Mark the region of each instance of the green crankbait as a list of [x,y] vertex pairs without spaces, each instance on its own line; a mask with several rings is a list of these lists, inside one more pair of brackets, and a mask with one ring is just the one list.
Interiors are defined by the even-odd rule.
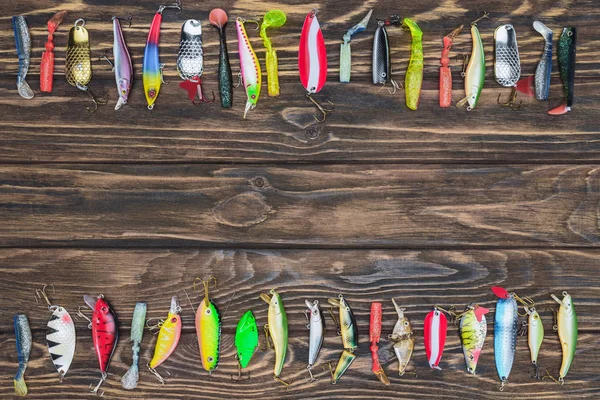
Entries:
[[258,346],[258,329],[255,318],[251,310],[247,310],[243,315],[237,325],[236,330],[234,343],[236,348],[236,356],[238,363],[238,375],[237,379],[231,379],[237,382],[241,377],[241,370],[247,367]]
[[416,22],[408,18],[404,18],[402,25],[403,29],[410,29],[412,39],[411,48],[411,55],[405,78],[405,92],[406,104],[409,109],[414,110],[418,108],[420,98],[423,79],[423,60],[422,37],[422,31],[419,27]]
[[264,328],[267,339],[267,346],[270,346],[269,337],[272,342],[272,346],[275,351],[274,379],[280,382],[286,386],[290,384],[284,381],[280,377],[284,365],[288,344],[288,321],[284,306],[280,295],[273,289],[270,290],[271,296],[263,293],[259,297],[269,305],[268,316],[268,322]]
[[335,307],[338,307],[339,313],[339,322],[334,316],[330,309],[331,316],[338,327],[338,333],[341,335],[344,349],[336,367],[335,371],[331,370],[331,364],[330,367],[332,379],[332,384],[335,384],[342,376],[350,366],[356,357],[354,353],[355,350],[358,346],[358,331],[355,318],[350,307],[345,300],[341,294],[336,298],[328,298],[329,304]]
[[528,345],[530,352],[531,361],[535,369],[535,375],[530,377],[540,379],[541,377],[539,373],[540,367],[538,361],[539,350],[540,350],[544,337],[544,327],[540,316],[535,307],[532,305],[524,305],[524,308],[528,316],[528,321],[523,321],[521,330],[519,332],[521,336],[528,335]]

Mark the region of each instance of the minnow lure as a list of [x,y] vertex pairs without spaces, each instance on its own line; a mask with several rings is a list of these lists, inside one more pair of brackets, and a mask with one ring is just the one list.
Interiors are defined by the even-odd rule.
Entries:
[[142,302],[137,302],[134,310],[131,325],[130,340],[133,344],[132,349],[132,364],[121,380],[122,385],[124,389],[131,390],[136,388],[139,380],[139,367],[138,367],[140,348],[143,336],[143,332],[146,325],[146,320],[147,304]]
[[404,314],[405,308],[400,308],[394,299],[392,297],[392,301],[398,315],[398,319],[389,338],[394,342],[393,348],[399,363],[399,375],[403,376],[405,372],[412,355],[414,347],[414,339],[412,338],[413,332],[412,325],[409,320]]
[[370,349],[372,357],[372,371],[383,384],[387,385],[391,384],[380,362],[378,352],[379,349],[378,344],[380,340],[382,327],[382,304],[377,302],[371,303],[370,324]]
[[40,91],[49,93],[52,92],[53,84],[54,63],[55,57],[53,50],[54,50],[54,34],[68,13],[67,11],[60,11],[52,16],[47,24],[48,28],[48,34],[47,41],[45,45],[45,50],[42,54],[40,68]]
[[513,364],[516,348],[518,328],[518,307],[515,295],[500,287],[492,287],[492,290],[498,298],[496,305],[494,328],[494,352],[496,369],[501,382],[500,390],[503,391],[505,385],[508,380]]
[[528,346],[530,350],[531,361],[535,369],[535,373],[534,378],[542,379],[539,373],[540,367],[538,361],[539,350],[540,350],[544,337],[544,328],[540,316],[535,307],[531,306],[532,307],[525,306],[524,308],[528,316],[528,321],[523,322],[522,328],[519,333],[523,336],[526,332],[528,336]]
[[500,94],[498,97],[498,104],[510,107],[516,111],[521,105],[515,106],[517,95],[517,90],[521,90],[521,86],[517,85],[519,81],[521,73],[520,59],[515,29],[512,24],[506,24],[497,27],[494,33],[495,47],[495,57],[494,70],[495,80],[502,86],[512,88],[509,100],[505,103],[500,103]]
[[36,290],[36,297],[45,299],[48,309],[52,314],[47,324],[47,332],[46,337],[49,353],[52,361],[59,375],[59,381],[62,381],[69,369],[74,357],[76,342],[76,332],[73,320],[71,316],[65,308],[52,304],[49,299],[46,292],[46,287]]
[[576,51],[577,33],[575,27],[564,27],[559,39],[557,51],[559,68],[564,90],[566,101],[559,106],[547,112],[551,115],[561,115],[571,111],[574,97],[574,84],[576,60]]
[[18,370],[14,378],[14,383],[15,393],[19,396],[27,396],[28,390],[24,378],[26,368],[29,361],[32,344],[32,335],[27,316],[23,314],[19,314],[14,316],[14,325],[16,341],[16,345],[18,358]]
[[247,96],[247,100],[243,117],[245,120],[248,111],[255,108],[260,95],[262,80],[262,74],[259,61],[254,51],[249,39],[244,24],[247,21],[241,18],[236,18],[236,27],[238,38],[238,47],[240,60],[241,76],[242,80]]
[[541,34],[545,42],[542,56],[537,66],[535,76],[535,95],[536,99],[542,101],[547,100],[549,96],[552,65],[553,31],[540,21],[533,21],[533,27],[537,32]]
[[153,109],[160,90],[161,84],[163,82],[163,71],[164,65],[160,63],[159,54],[159,49],[160,31],[162,20],[162,14],[165,9],[177,9],[181,11],[181,2],[178,0],[174,4],[166,6],[159,6],[158,10],[155,14],[150,27],[144,52],[142,68],[142,74],[144,90],[149,110]]
[[286,21],[286,14],[279,10],[272,10],[266,13],[260,26],[260,35],[263,39],[263,43],[266,49],[267,88],[269,96],[279,96],[280,92],[278,73],[278,60],[276,51],[273,49],[271,40],[267,37],[267,28],[278,28],[284,25]]
[[461,25],[443,38],[443,46],[440,64],[441,64],[439,82],[439,103],[440,107],[445,108],[450,107],[452,99],[452,81],[451,70],[449,66],[449,53],[451,49],[454,38],[460,33],[463,28],[463,25]]
[[314,381],[315,379],[312,373],[312,369],[318,357],[323,341],[325,328],[323,316],[319,305],[319,301],[315,299],[312,303],[308,300],[305,301],[306,308],[305,313],[307,320],[307,329],[309,329],[309,353],[307,370],[308,370],[310,377],[310,381]]
[[216,279],[209,277],[206,281],[199,278],[195,279],[201,281],[204,287],[205,294],[197,309],[195,322],[200,354],[203,368],[210,374],[213,370],[217,368],[219,361],[219,354],[221,334],[221,317],[214,303],[209,297],[209,282],[214,279],[216,286]]
[[408,18],[404,18],[402,25],[402,28],[410,30],[412,39],[411,46],[411,54],[409,63],[405,77],[405,92],[406,104],[409,109],[414,110],[418,108],[421,92],[423,77],[423,60],[422,37],[422,31],[416,22]]
[[272,288],[270,291],[271,297],[263,292],[259,297],[269,305],[268,314],[268,322],[264,329],[267,336],[267,346],[269,346],[269,338],[271,339],[273,347],[275,351],[274,379],[280,382],[286,386],[290,385],[283,381],[280,377],[284,364],[288,346],[288,321],[283,302],[280,295]]
[[85,26],[85,20],[81,19],[77,19],[70,30],[66,55],[66,63],[65,74],[67,82],[71,85],[87,93],[91,98],[94,104],[94,108],[86,108],[91,112],[95,112],[100,104],[105,104],[107,101],[98,101],[87,86],[92,79],[91,58],[90,51],[89,34]]
[[337,298],[329,298],[328,303],[334,307],[338,307],[339,315],[339,319],[337,322],[332,312],[331,315],[338,328],[340,336],[341,334],[344,349],[336,367],[335,371],[331,371],[332,379],[332,384],[336,384],[350,366],[356,357],[354,352],[358,346],[358,329],[354,315],[350,307],[341,294]]
[[485,340],[487,333],[487,321],[485,316],[490,310],[476,304],[469,304],[466,311],[459,315],[457,318],[460,318],[460,335],[467,371],[474,375],[476,370],[477,365]]
[[181,335],[182,323],[180,316],[181,308],[179,305],[177,296],[172,296],[171,303],[167,319],[159,323],[160,328],[156,343],[153,357],[148,365],[149,370],[157,377],[161,384],[164,384],[164,380],[156,370],[156,368],[169,358],[177,346]]
[[246,368],[257,349],[259,338],[258,329],[255,318],[251,310],[247,310],[243,315],[237,325],[234,342],[236,349],[236,356],[238,363],[238,374],[239,372],[238,381],[241,376],[241,369]]
[[438,307],[434,307],[434,309],[426,315],[424,322],[424,343],[429,366],[433,369],[441,370],[439,364],[444,350],[447,334],[447,319],[445,315]]
[[203,92],[201,76],[203,72],[202,26],[199,20],[190,19],[184,22],[182,26],[180,43],[177,64],[177,69],[181,79],[185,80],[179,86],[188,92],[188,96],[194,105],[198,105],[204,102],[210,102],[214,101],[214,92],[212,101],[207,100]]
[[[125,42],[119,18],[120,17],[112,16],[113,30],[113,35],[114,39],[113,46],[114,68],[116,84],[119,97],[114,109],[117,110],[127,103],[133,79],[133,71],[131,58]],[[129,18],[129,22],[131,25],[131,18]]]
[[361,21],[346,32],[342,38],[343,42],[340,46],[340,67],[339,78],[340,82],[345,83],[350,82],[351,72],[351,48],[350,44],[353,35],[365,31],[372,14],[372,9],[366,15]]
[[31,42],[29,31],[25,17],[21,16],[12,16],[12,23],[14,34],[17,54],[19,61],[19,65],[17,77],[17,88],[20,96],[26,99],[30,99],[34,97],[34,92],[26,81],[26,77],[30,64]]
[[472,50],[468,64],[465,73],[464,78],[465,97],[457,103],[457,107],[461,107],[468,104],[467,109],[469,111],[476,107],[482,90],[484,85],[486,69],[485,66],[485,55],[483,45],[479,31],[476,24],[483,19],[489,18],[489,14],[485,12],[482,16],[471,23]]
[[396,81],[392,79],[391,72],[391,67],[390,48],[388,35],[386,27],[391,25],[400,26],[402,21],[398,15],[393,15],[387,20],[379,20],[374,34],[372,58],[372,80],[373,84],[379,84],[384,85],[388,83],[392,84],[393,94],[399,86]]
[[312,95],[319,92],[326,83],[327,75],[327,54],[322,32],[316,15],[319,10],[313,9],[305,18],[300,38],[298,57],[298,66],[301,83],[307,92],[306,96],[319,110],[322,114],[322,119],[314,117],[317,122],[324,122],[327,116],[334,109],[326,109],[313,98]]
[[226,41],[226,28],[228,21],[228,17],[226,12],[220,8],[216,8],[211,11],[209,15],[209,21],[217,30],[219,34],[220,48],[219,53],[218,76],[221,105],[224,108],[229,108],[232,106],[233,88],[233,81]]
[[106,380],[108,367],[117,344],[118,338],[118,323],[116,314],[110,305],[101,293],[96,299],[88,295],[84,295],[84,300],[88,307],[93,310],[89,326],[92,330],[92,338],[94,347],[98,360],[101,373],[101,378],[98,384],[90,391],[96,395],[102,383]]
[[562,349],[562,361],[557,382],[562,385],[569,370],[575,355],[578,335],[578,324],[577,317],[571,297],[566,291],[562,291],[563,300],[552,294],[551,298],[560,305],[557,316],[557,322],[558,334]]

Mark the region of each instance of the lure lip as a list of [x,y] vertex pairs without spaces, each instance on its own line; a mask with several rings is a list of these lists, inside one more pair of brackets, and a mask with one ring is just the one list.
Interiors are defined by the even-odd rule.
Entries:
[[499,298],[502,299],[506,299],[510,298],[510,293],[505,289],[501,287],[497,286],[492,286],[494,287],[491,287],[492,292]]

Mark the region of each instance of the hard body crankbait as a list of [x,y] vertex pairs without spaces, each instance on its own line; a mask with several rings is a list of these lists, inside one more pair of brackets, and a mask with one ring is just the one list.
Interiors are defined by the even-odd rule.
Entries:
[[134,310],[131,324],[130,341],[133,343],[132,348],[132,364],[121,380],[122,385],[124,389],[131,390],[136,388],[139,380],[139,365],[138,367],[139,360],[140,346],[142,341],[144,329],[146,325],[146,320],[147,304],[142,302],[137,302]]
[[321,29],[316,15],[319,10],[313,9],[305,18],[300,38],[298,57],[298,66],[301,82],[306,91],[306,96],[319,110],[322,114],[322,119],[314,118],[319,122],[324,122],[328,113],[332,112],[332,109],[326,109],[315,100],[312,95],[321,91],[326,82],[327,76],[327,58],[326,49]]
[[531,361],[535,369],[535,374],[533,377],[540,379],[538,357],[541,346],[544,338],[544,328],[540,316],[535,307],[531,306],[532,307],[524,306],[525,310],[528,316],[527,322],[523,321],[523,328],[520,335],[524,335],[527,331],[528,339],[528,345],[530,352]]
[[47,41],[45,45],[45,50],[42,54],[40,68],[40,91],[49,93],[52,92],[53,85],[54,63],[55,58],[53,50],[54,50],[54,34],[68,13],[67,11],[60,11],[53,16],[47,23],[48,29],[48,34]]
[[12,23],[14,34],[17,54],[19,61],[19,65],[17,77],[17,88],[20,96],[26,99],[30,99],[34,97],[34,92],[26,81],[26,77],[30,64],[31,42],[29,31],[25,17],[21,16],[12,16]]
[[340,69],[339,76],[340,82],[345,83],[350,82],[351,72],[351,48],[350,44],[353,35],[365,31],[372,14],[372,9],[366,15],[361,21],[346,32],[343,37],[343,42],[340,46]]
[[463,25],[461,25],[443,38],[443,46],[440,64],[441,64],[439,82],[439,103],[440,107],[445,108],[450,107],[452,99],[452,80],[451,71],[449,67],[449,53],[451,49],[454,38],[461,32]]
[[515,29],[512,24],[507,24],[497,27],[494,33],[495,45],[495,59],[494,70],[495,80],[502,86],[512,88],[508,102],[504,103],[500,103],[500,94],[498,97],[498,103],[504,106],[508,106],[515,110],[520,106],[515,106],[517,94],[516,91],[521,88],[517,84],[520,78],[521,72],[520,60]]
[[563,83],[564,93],[566,97],[566,101],[559,106],[547,112],[551,115],[560,115],[571,111],[574,97],[574,83],[576,59],[576,52],[577,32],[575,27],[564,27],[558,43],[557,54],[558,52],[558,61],[562,83]]
[[257,348],[259,339],[258,329],[255,318],[251,310],[247,310],[243,315],[237,325],[234,342],[236,349],[237,358],[240,370],[240,377],[241,375],[241,369],[247,367]]
[[173,296],[171,300],[171,303],[167,319],[159,323],[160,328],[156,343],[153,357],[148,365],[149,370],[157,377],[162,384],[165,384],[163,379],[156,370],[156,368],[169,358],[177,346],[181,335],[182,323],[180,316],[181,308],[179,305],[177,297]]
[[108,367],[117,344],[118,338],[118,323],[116,314],[108,302],[105,300],[103,295],[99,295],[97,299],[85,294],[84,299],[85,303],[93,310],[90,322],[90,326],[92,330],[92,338],[94,347],[98,360],[101,373],[101,379],[92,391],[92,393],[97,393],[102,383],[106,380]]
[[283,381],[280,377],[284,364],[288,346],[288,321],[283,302],[280,295],[272,288],[269,295],[262,293],[259,297],[269,305],[268,314],[268,322],[265,326],[265,332],[267,335],[267,344],[268,346],[270,337],[275,353],[274,379],[288,386],[289,384]]
[[394,342],[393,348],[399,363],[399,375],[403,376],[413,353],[414,345],[413,332],[412,325],[409,320],[404,314],[405,308],[400,308],[394,299],[392,297],[392,301],[398,315],[398,319],[389,338]]
[[209,15],[209,21],[218,30],[220,44],[219,51],[218,77],[221,106],[224,108],[229,108],[232,106],[233,88],[233,82],[226,40],[226,28],[228,21],[228,17],[225,11],[219,8],[216,8],[211,11]]
[[447,318],[443,312],[435,306],[434,309],[426,315],[424,322],[424,343],[429,366],[433,369],[441,370],[439,364],[444,350],[447,334]]
[[180,83],[180,87],[186,90],[189,98],[193,104],[198,105],[204,102],[210,102],[205,97],[203,92],[201,76],[203,72],[202,26],[199,20],[190,19],[184,22],[181,31],[181,37],[177,62],[177,70],[181,78],[185,81]]
[[266,49],[267,88],[269,96],[279,96],[280,91],[278,75],[278,62],[276,50],[273,49],[271,40],[267,37],[267,28],[278,28],[284,25],[286,21],[286,14],[279,10],[272,10],[266,13],[260,26],[260,35],[263,40],[263,43]]
[[509,377],[513,364],[516,348],[518,328],[518,307],[515,295],[500,287],[492,287],[492,290],[498,298],[496,305],[494,328],[494,352],[496,369],[501,382],[500,390],[502,391]]
[[541,59],[538,63],[535,74],[535,95],[536,99],[542,101],[547,100],[549,96],[552,65],[553,31],[540,21],[533,21],[533,27],[537,32],[541,34],[545,41],[544,48]]
[[386,27],[390,25],[400,26],[401,22],[400,17],[396,15],[392,15],[388,20],[378,20],[378,26],[374,33],[372,57],[372,80],[373,84],[379,84],[384,85],[391,82],[394,90],[395,91],[398,87],[397,83],[392,79],[391,72],[390,48],[388,35]]
[[476,304],[470,304],[465,312],[459,315],[460,321],[460,335],[467,371],[472,374],[475,374],[477,365],[485,340],[487,333],[487,321],[485,316],[490,310]]
[[309,353],[307,369],[313,382],[315,379],[312,373],[312,369],[318,357],[323,341],[325,328],[323,316],[319,305],[319,301],[315,299],[312,303],[308,300],[305,300],[306,307],[305,314],[307,318],[307,327],[309,330]]
[[47,332],[46,337],[48,349],[53,363],[59,375],[59,379],[61,382],[67,373],[73,360],[76,346],[76,332],[73,320],[71,316],[65,308],[56,305],[52,305],[46,293],[46,287],[40,290],[36,290],[36,296],[45,300],[49,311],[52,312],[50,319],[47,324]]
[[350,307],[341,294],[336,298],[329,298],[328,300],[329,304],[335,307],[338,307],[339,315],[339,320],[337,323],[340,336],[341,334],[344,349],[334,371],[331,371],[332,375],[332,383],[335,384],[347,370],[355,359],[356,357],[354,352],[358,346],[358,329],[354,315]]
[[119,98],[115,106],[115,110],[117,110],[127,103],[133,80],[133,70],[131,58],[124,38],[119,18],[115,16],[112,17],[113,29],[113,35],[114,39],[113,44],[114,69],[117,88]]
[[411,53],[410,60],[405,77],[405,94],[407,107],[412,110],[416,110],[419,103],[423,78],[423,60],[422,37],[422,32],[416,22],[408,18],[405,18],[402,24],[402,28],[410,30],[412,39],[411,46]]
[[18,370],[14,378],[14,383],[15,393],[20,396],[27,396],[28,390],[24,378],[25,371],[28,363],[32,346],[32,335],[27,316],[23,314],[19,314],[14,316],[14,324],[18,362],[19,363]]
[[461,107],[467,104],[467,110],[471,111],[477,104],[484,85],[485,77],[485,57],[483,45],[479,31],[476,23],[485,18],[489,17],[488,13],[484,13],[484,15],[471,23],[472,50],[465,73],[464,79],[465,97],[457,103],[457,107]]
[[382,327],[382,304],[377,302],[371,303],[370,324],[370,348],[372,359],[372,371],[383,384],[387,385],[391,384],[380,362],[378,352],[379,349],[378,344],[380,340]]
[[262,80],[262,74],[259,61],[254,51],[249,39],[244,24],[247,21],[241,18],[236,18],[236,27],[238,38],[238,46],[240,61],[241,76],[247,97],[243,118],[246,118],[248,111],[255,108],[260,95]]
[[196,317],[195,322],[200,354],[203,368],[210,373],[217,368],[219,361],[219,356],[221,333],[221,317],[214,303],[209,297],[209,286],[210,280],[215,278],[210,278],[207,280],[196,279],[201,281],[204,287],[204,297],[201,301],[196,312]]
[[562,292],[563,298],[559,299],[556,295],[551,295],[552,299],[556,301],[560,305],[557,316],[557,322],[558,334],[562,350],[562,361],[558,379],[558,383],[563,384],[571,365],[575,354],[578,335],[578,324],[577,317],[571,297],[566,291]]
[[145,95],[149,110],[153,109],[160,90],[161,84],[163,81],[162,70],[164,65],[160,63],[159,54],[160,31],[162,20],[162,14],[165,9],[176,9],[181,10],[181,4],[179,0],[175,3],[167,6],[160,6],[154,17],[150,27],[144,52],[142,68],[142,76]]

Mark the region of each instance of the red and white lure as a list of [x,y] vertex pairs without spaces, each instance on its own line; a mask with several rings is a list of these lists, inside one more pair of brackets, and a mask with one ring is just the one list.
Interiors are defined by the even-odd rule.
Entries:
[[[318,9],[313,9],[306,17],[304,22],[300,39],[298,58],[298,65],[301,83],[307,91],[306,96],[319,110],[322,114],[322,119],[314,118],[319,122],[325,121],[327,114],[333,111],[333,109],[326,109],[311,97],[313,94],[319,92],[323,87],[327,78],[327,58],[326,49],[320,25],[316,16]],[[329,100],[328,102],[333,105]]]
[[438,308],[434,306],[434,310],[427,314],[424,321],[424,341],[427,359],[431,368],[441,370],[439,363],[441,359],[445,345],[447,333],[447,319],[444,313]]

